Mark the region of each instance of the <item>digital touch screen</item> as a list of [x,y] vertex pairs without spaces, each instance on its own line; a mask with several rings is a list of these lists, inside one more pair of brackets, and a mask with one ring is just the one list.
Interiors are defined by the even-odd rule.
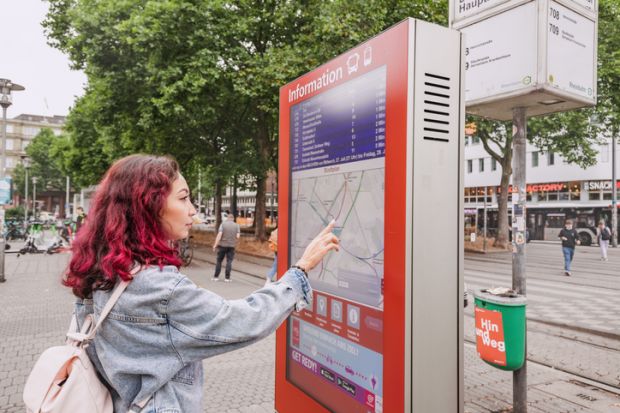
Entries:
[[382,348],[383,326],[384,214],[386,99],[386,67],[383,66],[293,106],[290,111],[291,184],[290,233],[290,261],[297,262],[308,244],[332,219],[336,220],[335,234],[340,238],[340,252],[329,254],[323,262],[308,274],[315,293],[312,307],[289,318],[287,378],[333,412],[382,412],[383,378],[383,357]]

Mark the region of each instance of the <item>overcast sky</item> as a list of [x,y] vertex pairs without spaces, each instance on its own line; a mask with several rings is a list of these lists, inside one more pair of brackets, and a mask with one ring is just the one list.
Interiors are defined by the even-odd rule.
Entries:
[[68,58],[58,50],[48,46],[41,23],[47,11],[47,3],[41,0],[0,0],[2,20],[0,27],[0,78],[6,78],[25,87],[25,91],[13,93],[13,105],[8,109],[7,117],[12,118],[23,113],[42,115],[67,115],[76,97],[82,95],[86,79],[84,73],[70,69]]

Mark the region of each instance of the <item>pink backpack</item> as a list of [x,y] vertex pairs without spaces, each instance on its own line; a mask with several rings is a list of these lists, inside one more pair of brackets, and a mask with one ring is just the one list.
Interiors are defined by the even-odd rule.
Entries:
[[[105,319],[118,299],[129,283],[125,281],[121,281],[106,304],[97,323],[93,326],[92,315],[87,316],[81,330],[77,333],[77,321],[74,313],[65,345],[48,348],[42,353],[31,372],[26,382],[23,394],[23,399],[28,413],[69,413],[76,412],[113,413],[113,404],[111,396],[107,388],[99,379],[96,371],[86,352],[86,348],[95,336],[97,330]],[[137,404],[141,410],[151,398],[150,397]],[[139,269],[135,269],[130,273],[135,274]],[[129,413],[135,412],[131,409]]]

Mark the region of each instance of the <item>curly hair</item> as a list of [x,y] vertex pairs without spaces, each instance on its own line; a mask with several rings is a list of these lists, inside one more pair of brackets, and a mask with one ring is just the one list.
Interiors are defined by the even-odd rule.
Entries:
[[175,160],[168,156],[132,155],[116,161],[107,171],[98,187],[85,224],[78,233],[72,245],[73,254],[62,284],[73,289],[73,294],[81,298],[90,298],[95,289],[108,290],[115,285],[118,276],[125,281],[131,279],[130,272],[135,263],[146,265],[173,265],[179,267],[181,263],[177,251],[166,237],[160,221],[160,215],[171,189],[173,181],[179,176],[179,165]]

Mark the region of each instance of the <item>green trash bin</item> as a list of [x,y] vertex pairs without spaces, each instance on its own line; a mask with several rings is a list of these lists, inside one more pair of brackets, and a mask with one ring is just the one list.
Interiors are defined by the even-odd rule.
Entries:
[[512,371],[519,369],[524,363],[525,359],[526,315],[526,297],[512,292],[502,294],[487,292],[487,290],[481,290],[474,293],[475,301],[475,314],[476,346],[479,357],[490,365],[503,370]]

